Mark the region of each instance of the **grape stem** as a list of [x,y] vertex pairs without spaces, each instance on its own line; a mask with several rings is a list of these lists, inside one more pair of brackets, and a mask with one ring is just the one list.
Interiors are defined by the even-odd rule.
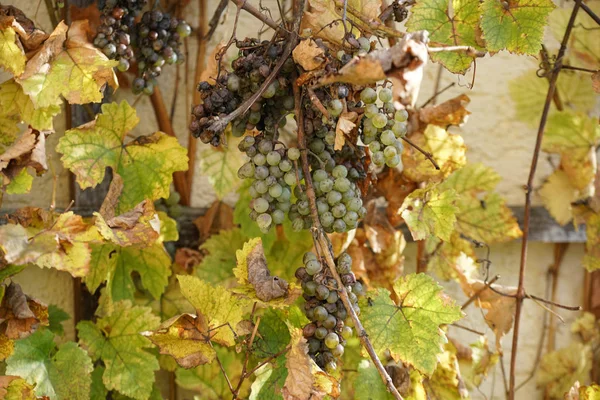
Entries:
[[316,199],[309,168],[308,153],[306,146],[306,139],[303,126],[302,95],[298,86],[294,84],[293,86],[295,105],[295,112],[298,129],[297,130],[298,145],[301,154],[300,158],[305,180],[305,188],[310,207],[312,223],[311,233],[317,249],[324,257],[332,275],[336,281],[338,288],[341,288],[338,293],[348,314],[353,320],[356,331],[363,346],[367,351],[385,384],[396,400],[403,400],[403,399],[376,353],[363,326],[350,302],[347,291],[341,280],[336,268],[331,245],[320,224],[316,203]]

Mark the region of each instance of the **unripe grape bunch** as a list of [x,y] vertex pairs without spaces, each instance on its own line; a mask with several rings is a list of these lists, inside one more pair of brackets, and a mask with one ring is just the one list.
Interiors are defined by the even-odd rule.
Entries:
[[296,277],[302,283],[304,303],[304,312],[311,322],[303,327],[303,334],[308,344],[308,354],[320,367],[331,373],[337,369],[337,362],[343,355],[347,340],[354,334],[353,323],[340,297],[340,290],[345,290],[355,312],[359,315],[358,296],[364,295],[364,288],[351,271],[352,259],[348,253],[342,253],[336,261],[336,270],[339,274],[344,287],[339,289],[336,281],[324,262],[311,252],[306,252],[303,258],[304,266],[296,270]]

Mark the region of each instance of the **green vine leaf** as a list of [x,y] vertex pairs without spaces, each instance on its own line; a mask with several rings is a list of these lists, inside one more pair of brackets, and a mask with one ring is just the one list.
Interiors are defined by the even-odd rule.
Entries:
[[60,105],[51,105],[47,107],[36,107],[29,96],[24,93],[22,87],[13,80],[8,80],[0,85],[0,106],[2,109],[2,115],[7,116],[14,116],[29,125],[34,129],[42,131],[53,130],[53,117],[59,114],[61,110]]
[[83,400],[88,399],[91,383],[91,373],[93,369],[92,361],[85,351],[73,342],[67,342],[57,348],[54,342],[54,334],[48,330],[40,330],[27,338],[17,341],[13,355],[7,359],[7,374],[21,376],[30,384],[35,384],[35,392],[37,396],[48,396],[51,400],[60,399],[66,399]]
[[256,337],[254,344],[255,348],[254,355],[259,358],[266,358],[284,350],[291,340],[290,332],[281,312],[271,309],[267,309],[261,319],[258,329],[259,336]]
[[[450,13],[449,0],[420,0],[411,9],[411,14],[406,24],[407,30],[411,32],[423,30],[430,32],[429,40],[432,47],[441,46],[470,46],[481,49],[480,42],[478,42],[478,26],[481,13],[478,0],[452,0],[452,16]],[[431,53],[432,61],[441,62],[450,72],[464,74],[473,62],[473,58],[462,52],[449,52]]]
[[73,21],[69,27],[62,21],[35,55],[28,62],[22,75],[17,78],[17,82],[23,87],[23,91],[29,96],[36,107],[60,106],[62,102],[61,95],[71,104],[100,103],[103,96],[103,88],[106,83],[116,89],[118,85],[115,73],[112,69],[119,63],[109,59],[86,38],[90,28],[87,20]]
[[152,135],[139,137],[133,141],[125,143],[126,135],[140,122],[134,109],[124,101],[119,103],[103,104],[101,114],[92,122],[66,132],[59,142],[57,151],[63,153],[62,159],[63,165],[74,173],[81,188],[94,187],[103,180],[107,166],[123,178],[123,190],[116,210],[120,215],[146,199],[155,200],[169,196],[173,172],[188,169],[188,160],[185,149],[178,144],[177,139],[158,131]]
[[214,287],[196,277],[180,275],[178,277],[182,293],[197,311],[198,315],[203,317],[206,330],[214,329],[213,341],[226,346],[231,346],[235,344],[235,336],[233,331],[243,319],[249,302],[242,298],[236,297],[228,290],[220,286]]
[[146,400],[152,392],[154,379],[154,372],[160,368],[156,357],[146,350],[154,345],[139,333],[143,331],[156,329],[160,322],[159,318],[153,315],[150,308],[131,305],[129,301],[114,302],[112,313],[98,319],[96,323],[89,321],[82,321],[77,325],[80,341],[87,348],[90,355],[94,360],[102,360],[106,368],[102,378],[105,386],[110,390],[114,390],[138,400]]
[[538,385],[547,387],[551,397],[556,398],[561,398],[570,389],[575,381],[586,382],[592,367],[593,360],[590,346],[576,342],[573,342],[568,346],[552,352],[545,354],[542,358],[537,371],[537,381]]
[[226,130],[228,147],[220,147],[206,146],[201,150],[199,159],[202,172],[208,179],[216,193],[218,199],[221,200],[228,194],[236,190],[239,186],[241,181],[237,175],[237,171],[244,163],[244,158],[240,156],[237,148],[241,138],[237,138],[227,133],[230,129]]
[[33,177],[28,172],[26,168],[22,168],[12,179],[8,184],[5,189],[7,194],[21,194],[28,193],[31,189],[33,181]]
[[369,360],[361,360],[358,365],[358,373],[354,381],[355,399],[373,399],[390,400],[394,399],[383,382],[377,370]]
[[106,400],[108,391],[104,385],[102,378],[105,371],[105,368],[102,366],[97,366],[92,373],[92,380],[90,394],[90,400]]
[[171,274],[171,259],[161,243],[157,242],[148,247],[137,246],[121,247],[110,244],[102,244],[92,245],[92,251],[90,273],[83,279],[90,291],[95,292],[102,282],[107,281],[107,293],[113,301],[128,300],[133,300],[136,289],[131,275],[135,271],[139,273],[142,284],[154,298],[159,298],[165,290]]
[[60,336],[64,335],[64,325],[61,323],[70,319],[70,315],[59,307],[52,304],[48,306],[48,318],[49,322],[48,329],[56,335]]
[[288,375],[288,371],[285,365],[285,356],[280,356],[271,362],[266,364],[257,370],[255,373],[256,378],[251,386],[250,400],[283,400],[282,391],[285,381]]
[[452,323],[462,318],[463,314],[459,307],[449,298],[442,293],[442,288],[430,277],[424,274],[411,274],[401,278],[393,284],[394,294],[399,300],[397,304],[390,298],[390,291],[381,288],[368,294],[370,300],[364,299],[360,300],[361,316],[364,327],[369,334],[375,349],[379,353],[389,350],[394,359],[403,361],[425,374],[430,375],[434,372],[437,362],[437,358],[443,351],[442,345],[447,342],[446,334],[440,329],[440,325]]
[[238,249],[242,248],[247,238],[242,232],[240,228],[235,227],[229,230],[221,230],[218,234],[210,236],[200,247],[200,249],[209,252],[195,269],[195,274],[203,280],[212,284],[216,284],[228,286],[232,282],[234,277],[233,270],[236,265],[236,253],[231,249]]
[[454,228],[457,208],[454,204],[457,199],[456,193],[453,189],[441,190],[440,186],[434,184],[422,189],[418,189],[409,194],[404,201],[403,205],[398,211],[408,226],[410,230],[414,240],[423,240],[433,235],[445,241],[449,240]]
[[495,0],[484,0],[481,6],[482,17],[481,26],[488,50],[493,53],[505,49],[513,53],[522,54],[537,54],[540,50],[548,15],[555,7],[551,0],[510,0],[503,2]]

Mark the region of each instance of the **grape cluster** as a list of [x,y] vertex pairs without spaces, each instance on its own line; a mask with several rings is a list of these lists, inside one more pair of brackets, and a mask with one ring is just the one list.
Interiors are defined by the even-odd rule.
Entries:
[[[204,143],[209,143],[217,147],[220,143],[220,132],[214,132],[207,129],[217,118],[221,118],[232,112],[244,101],[257,92],[269,74],[283,51],[283,43],[259,42],[249,39],[237,43],[240,53],[239,57],[234,60],[232,64],[233,71],[229,73],[222,73],[218,78],[216,83],[202,82],[198,85],[198,89],[201,93],[202,103],[193,108],[190,129],[193,135],[200,138]],[[241,136],[248,130],[257,129],[274,138],[277,134],[277,129],[285,124],[285,117],[294,107],[291,82],[291,73],[294,67],[293,61],[288,59],[278,77],[270,83],[259,99],[251,107],[249,112],[233,121],[232,130],[234,136]]]
[[134,93],[152,94],[156,83],[156,78],[160,75],[165,64],[173,64],[183,61],[183,55],[180,49],[181,45],[181,40],[191,34],[191,28],[187,23],[159,10],[144,12],[140,21],[136,26],[136,46],[138,50],[136,57],[138,64],[138,76],[133,82],[132,88]]
[[272,225],[283,223],[287,212],[291,209],[292,186],[296,184],[296,172],[294,168],[293,161],[298,159],[300,155],[298,149],[294,148],[286,149],[275,149],[275,143],[263,134],[257,136],[246,136],[238,145],[240,151],[244,151],[250,159],[238,171],[239,178],[252,180],[249,190],[252,197],[250,217],[257,222],[258,227],[264,232],[268,232]]
[[100,19],[100,24],[97,30],[97,34],[93,42],[95,46],[101,49],[108,58],[119,61],[117,68],[121,71],[129,70],[130,62],[134,60],[134,50],[131,45],[135,22],[135,18],[146,4],[147,0],[106,0],[103,5],[98,5],[102,12]]
[[[331,373],[337,369],[336,361],[343,355],[346,342],[353,334],[353,323],[346,310],[340,297],[336,281],[327,267],[324,267],[322,262],[313,252],[306,252],[303,259],[304,266],[296,270],[296,277],[301,281],[303,290],[303,297],[306,301],[304,306],[305,314],[311,322],[303,327],[303,334],[308,343],[308,353],[320,367]],[[351,271],[352,259],[347,253],[342,253],[336,261],[336,268],[345,287],[339,289],[346,290],[350,301],[356,313],[360,313],[357,296],[364,294],[364,288]]]
[[[395,110],[392,101],[392,91],[388,88],[382,88],[379,92],[379,96],[375,89],[369,87],[362,90],[360,94],[361,100],[365,103],[364,110],[365,119],[364,119],[361,139],[369,147],[372,162],[377,166],[399,167],[401,163],[401,155],[404,147],[401,138],[405,136],[407,131],[407,122],[408,115],[406,110]],[[383,103],[383,108],[378,107],[376,103],[378,97]]]

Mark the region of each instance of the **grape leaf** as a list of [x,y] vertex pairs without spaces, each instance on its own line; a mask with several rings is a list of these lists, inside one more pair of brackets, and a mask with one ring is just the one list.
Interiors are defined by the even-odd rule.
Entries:
[[14,376],[0,376],[0,398],[7,400],[36,400],[37,398],[34,393],[34,389],[33,385],[28,384],[24,379]]
[[288,327],[283,318],[283,314],[279,311],[276,311],[272,309],[267,309],[261,319],[258,329],[258,334],[255,339],[254,344],[254,356],[261,358],[266,358],[274,355],[281,351],[283,351],[290,342],[291,338]]
[[[202,400],[221,400],[231,397],[231,393],[227,383],[217,363],[213,363],[199,366],[193,369],[185,369],[179,368],[176,372],[176,382],[180,387],[200,393]],[[214,346],[223,367],[228,373],[229,379],[233,382],[239,382],[243,361],[241,355],[222,347]],[[247,398],[249,385],[249,380],[245,380],[245,383],[242,387],[238,395],[241,398]]]
[[450,343],[446,343],[444,352],[438,358],[439,362],[432,377],[428,380],[427,391],[430,397],[435,398],[453,400],[457,400],[469,398],[469,393],[462,379],[457,357],[457,349]]
[[179,235],[178,228],[176,220],[168,216],[168,214],[160,210],[157,214],[160,221],[160,242],[166,242],[175,241],[179,240]]
[[594,314],[590,312],[584,311],[571,325],[571,332],[579,334],[583,342],[587,343],[593,340],[596,340],[600,335],[600,331]]
[[544,134],[542,145],[543,151],[561,154],[561,167],[569,177],[572,185],[578,189],[583,190],[593,181],[596,167],[594,154],[595,148],[600,142],[600,127],[595,119],[590,118],[583,114],[565,110],[561,112],[554,112],[548,118],[548,125]]
[[578,382],[577,380],[567,393],[564,394],[564,400],[598,400],[600,397],[600,386],[596,384],[592,384],[589,386],[580,386],[579,380]]
[[544,205],[548,210],[552,216],[559,224],[564,225],[573,219],[572,212],[572,208],[571,204],[581,197],[579,190],[571,185],[571,181],[566,173],[558,168],[546,181],[539,192],[541,198]]
[[223,199],[228,194],[236,190],[241,181],[237,175],[237,171],[244,163],[244,157],[241,157],[237,148],[241,139],[228,134],[227,137],[227,147],[220,146],[216,148],[208,145],[201,150],[199,160],[202,173],[207,176],[219,200]]
[[424,274],[411,274],[397,280],[394,284],[394,294],[399,300],[398,305],[391,300],[389,291],[381,288],[369,293],[369,301],[365,298],[360,300],[361,316],[365,329],[369,334],[375,349],[379,353],[389,350],[394,359],[400,360],[411,365],[416,369],[431,376],[435,369],[438,355],[442,353],[442,346],[447,340],[445,333],[438,327],[443,324],[450,324],[462,318],[463,314],[458,306],[449,298],[442,293],[442,288],[430,277]]
[[432,155],[432,157],[440,167],[440,171],[436,169],[428,158],[411,146],[406,146],[402,155],[402,160],[404,167],[404,175],[409,179],[415,182],[430,182],[439,181],[449,175],[450,173],[466,164],[466,147],[463,139],[460,135],[448,133],[446,130],[436,125],[428,125],[423,134],[419,133],[411,135],[410,140]]
[[181,367],[189,369],[204,364],[209,364],[214,360],[216,353],[213,347],[209,342],[212,333],[205,329],[202,319],[190,314],[183,314],[172,318],[166,321],[156,330],[143,332],[143,335],[149,338],[159,349],[161,354],[171,355]]
[[[456,171],[440,184],[440,190],[454,189],[458,195],[456,203],[458,210],[456,214],[456,231],[468,237],[489,244],[506,242],[521,236],[521,231],[515,218],[503,199],[496,193],[491,191],[500,179],[499,175],[492,169],[481,164],[467,164],[466,166]],[[489,193],[481,195],[485,190]]]
[[159,238],[161,223],[158,215],[155,211],[153,202],[145,200],[129,211],[119,216],[105,219],[100,213],[95,212],[95,225],[98,229],[99,233],[103,236],[105,240],[123,247],[139,244],[146,245],[150,243],[156,242]]
[[358,365],[358,373],[354,381],[355,399],[374,399],[389,400],[394,399],[383,382],[377,370],[369,360],[361,360]]
[[16,342],[14,353],[7,360],[7,374],[21,376],[31,384],[35,384],[35,392],[37,396],[48,396],[51,400],[58,399],[87,399],[89,395],[93,366],[90,357],[75,342],[67,342],[57,348],[53,340],[55,335],[48,330],[41,330],[26,338]]
[[95,360],[101,359],[106,367],[103,377],[104,385],[110,390],[114,390],[138,400],[144,400],[148,398],[152,391],[154,379],[154,372],[160,368],[156,357],[144,349],[154,346],[151,342],[139,333],[143,331],[156,329],[160,322],[159,318],[153,315],[150,308],[131,305],[129,301],[115,302],[111,313],[97,320],[95,324],[90,321],[83,321],[77,324],[80,342],[86,346],[91,357]]
[[294,282],[289,284],[284,280],[276,276],[272,276],[268,267],[262,244],[261,238],[254,238],[246,242],[241,249],[236,250],[237,266],[233,271],[239,285],[231,290],[244,296],[254,302],[267,307],[278,308],[284,308],[293,303],[301,294],[301,286]]
[[285,365],[285,356],[279,356],[272,362],[266,364],[254,372],[255,379],[251,386],[250,400],[283,400],[282,391],[283,386],[288,375],[288,371]]
[[65,167],[74,173],[81,188],[94,187],[103,180],[106,167],[111,167],[123,180],[123,191],[117,207],[117,213],[126,212],[144,200],[156,200],[161,197],[168,198],[173,172],[186,170],[188,160],[185,149],[178,144],[177,139],[158,131],[150,136],[142,136],[131,142],[125,143],[125,136],[139,121],[134,109],[124,101],[119,104],[114,103],[102,105],[102,113],[97,116],[95,121],[67,131],[59,142],[56,150],[64,154],[61,159]]
[[495,0],[484,0],[481,6],[481,27],[487,48],[491,52],[496,52],[505,49],[513,53],[522,54],[537,54],[540,50],[547,18],[550,13],[555,7],[551,0],[510,0],[503,2]]
[[171,261],[162,244],[157,242],[148,247],[137,246],[121,247],[110,244],[92,245],[90,274],[83,279],[90,291],[94,292],[102,282],[107,281],[108,294],[113,301],[126,300],[133,300],[136,288],[131,275],[135,270],[139,273],[142,284],[154,298],[159,298],[164,291],[171,273]]
[[26,168],[24,168],[19,171],[16,176],[12,177],[12,180],[8,184],[5,189],[7,194],[21,194],[28,193],[31,189],[33,181],[33,177],[28,172]]
[[[410,16],[406,23],[407,30],[411,32],[426,30],[430,33],[429,39],[432,47],[443,46],[469,46],[480,48],[477,38],[478,34],[477,30],[481,12],[478,0],[452,0],[451,7],[448,0],[420,0],[412,7]],[[473,58],[462,52],[449,52],[431,53],[432,61],[437,61],[441,63],[451,72],[464,74],[473,62]]]
[[449,240],[455,224],[457,208],[454,204],[458,197],[453,189],[441,190],[439,186],[434,184],[422,189],[417,189],[407,196],[402,206],[398,211],[404,219],[410,230],[414,240],[421,240],[425,239],[431,235],[438,237],[443,240]]
[[65,271],[76,277],[85,276],[88,271],[91,258],[91,243],[99,241],[100,237],[95,229],[84,222],[82,217],[70,212],[59,214],[47,213],[37,209],[31,209],[35,218],[40,218],[41,222],[25,222],[28,226],[9,224],[0,227],[0,247],[5,253],[4,259],[10,264],[22,264],[33,263],[43,268],[54,268]]
[[[249,303],[248,301],[240,298],[234,297],[232,293],[226,289],[220,286],[214,287],[207,283],[195,277],[190,276],[178,275],[178,279],[180,284],[182,293],[195,308],[198,314],[201,314],[205,320],[208,328],[212,329],[219,327],[215,332],[213,339],[214,342],[227,346],[232,346],[235,342],[235,336],[231,329],[236,329],[237,324],[242,321]],[[221,325],[228,323],[230,327]]]
[[101,102],[103,95],[103,87],[106,83],[115,89],[119,86],[113,69],[118,63],[109,59],[87,39],[89,25],[87,20],[73,21],[69,28],[63,21],[58,25],[39,51],[28,62],[22,75],[17,78],[17,82],[23,87],[23,91],[30,97],[36,107],[61,106],[61,95],[71,104],[83,104],[93,102]]
[[91,375],[92,379],[90,394],[90,400],[106,400],[108,391],[104,385],[102,378],[105,371],[105,368],[102,366],[97,366],[94,370]]
[[32,167],[39,175],[48,169],[46,158],[45,149],[45,135],[46,134],[28,129],[13,141],[9,141],[15,137],[9,134],[5,145],[0,145],[4,152],[0,154],[0,189],[4,189],[9,185],[12,180],[16,178],[20,180],[12,189],[13,191],[22,188],[27,183],[25,178],[21,175],[23,168]]
[[4,19],[0,25],[0,66],[13,74],[18,76],[24,71],[27,60],[25,53],[18,40],[15,30],[10,26],[6,26],[6,21]]
[[490,351],[487,338],[486,336],[480,336],[478,340],[474,343],[470,344],[468,348],[463,348],[458,351],[458,359],[461,373],[464,378],[465,382],[469,388],[479,387],[483,381],[498,362],[500,358],[499,353]]
[[578,381],[582,382],[586,382],[592,367],[592,354],[590,346],[573,341],[570,345],[555,351],[545,354],[542,358],[537,371],[537,381],[538,385],[546,387],[551,397],[556,398],[562,398],[565,393],[569,391],[574,382]]
[[[509,82],[509,92],[514,104],[515,115],[518,120],[532,126],[538,126],[549,85],[548,80],[538,77],[535,70],[529,70]],[[594,107],[596,102],[596,98],[593,91],[590,87],[589,83],[582,79],[576,72],[562,71],[557,80],[556,90],[562,103],[580,112],[590,112]],[[553,102],[550,107],[555,107]],[[561,35],[565,32],[563,28]]]
[[60,336],[64,335],[64,328],[62,322],[66,321],[70,319],[70,315],[59,307],[55,305],[50,305],[48,308],[48,319],[49,323],[47,328],[56,335]]
[[584,256],[583,263],[585,267],[588,271],[594,271],[600,268],[600,214],[591,214],[586,220],[586,235],[587,239],[586,244],[586,252]]
[[247,239],[242,233],[240,228],[235,228],[228,230],[221,230],[218,234],[210,236],[200,247],[200,249],[208,252],[196,268],[194,273],[201,279],[212,284],[227,285],[227,283],[233,281],[233,270],[236,265],[236,253],[231,249],[238,249],[242,247]]
[[[426,250],[429,255],[428,270],[433,272],[440,278],[444,280],[459,279],[455,267],[460,254],[465,254],[474,258],[476,257],[470,241],[463,239],[457,231],[454,231],[448,241],[442,241],[433,236],[426,239]],[[479,267],[474,266],[475,270]]]
[[307,342],[302,333],[302,330],[298,328],[290,329],[291,343],[291,348],[286,354],[285,366],[288,371],[288,375],[285,380],[283,390],[284,399],[310,399],[315,379],[312,373],[311,360],[308,355],[308,347]]
[[2,109],[2,115],[9,116],[16,116],[19,120],[24,122],[29,125],[34,129],[42,131],[53,130],[53,117],[60,113],[61,109],[59,105],[51,105],[47,107],[36,107],[29,96],[24,93],[22,87],[13,80],[8,80],[0,85],[0,106]]

